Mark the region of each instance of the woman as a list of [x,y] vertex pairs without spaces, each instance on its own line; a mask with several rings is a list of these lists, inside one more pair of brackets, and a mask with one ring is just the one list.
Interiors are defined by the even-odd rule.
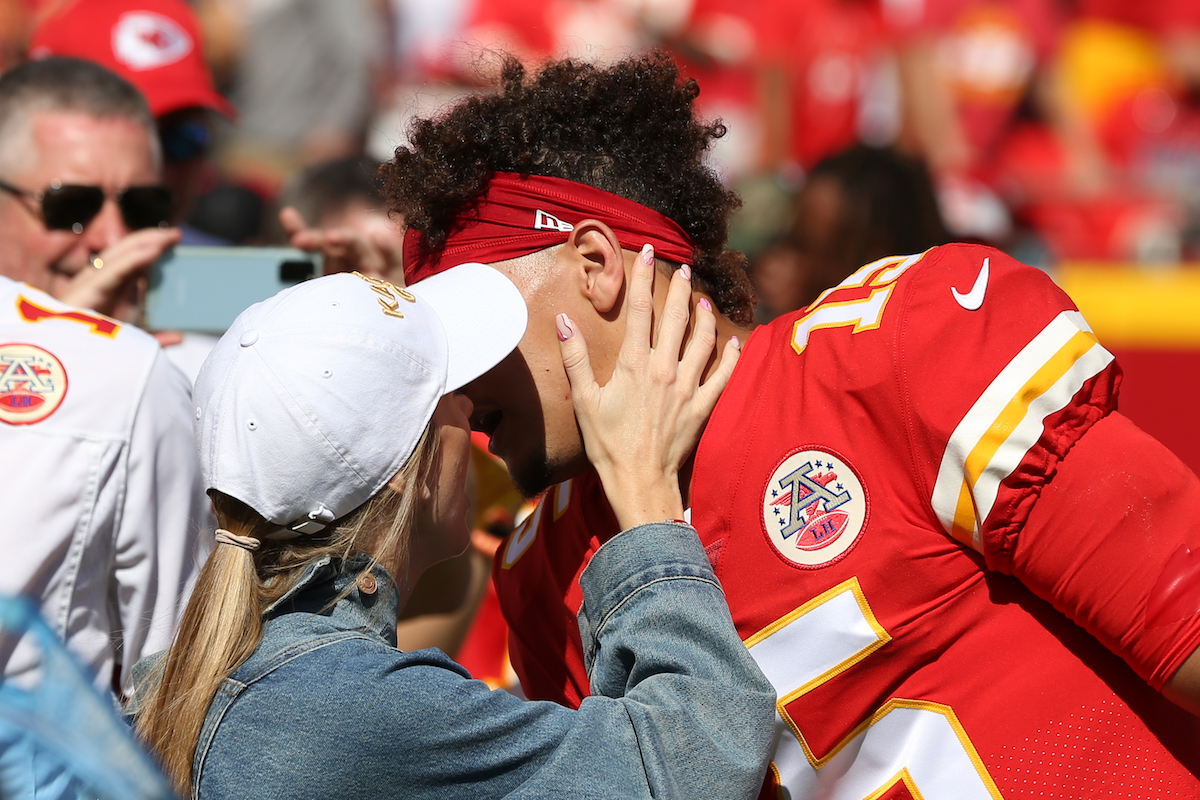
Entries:
[[740,642],[695,532],[684,523],[676,473],[733,369],[737,346],[724,350],[715,377],[698,386],[715,341],[712,311],[698,308],[693,341],[679,358],[691,289],[684,270],[673,277],[655,348],[650,347],[653,267],[636,258],[626,341],[617,370],[603,389],[592,378],[582,337],[563,316],[559,330],[585,442],[625,531],[602,547],[583,574],[584,602],[579,616],[595,694],[577,710],[520,700],[475,681],[438,650],[404,653],[394,648],[397,615],[421,571],[467,546],[466,477],[471,403],[455,391],[511,353],[524,332],[526,311],[515,286],[488,266],[464,265],[405,290],[354,274],[333,275],[294,287],[244,313],[215,348],[196,381],[195,426],[202,467],[220,527],[173,646],[162,659],[138,665],[145,678],[134,708],[138,730],[182,795],[201,798],[248,797],[752,797],[758,792],[770,740],[775,696]]

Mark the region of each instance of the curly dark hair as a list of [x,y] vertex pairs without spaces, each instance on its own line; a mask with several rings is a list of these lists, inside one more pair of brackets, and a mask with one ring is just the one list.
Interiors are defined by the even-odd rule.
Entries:
[[625,197],[674,219],[692,238],[695,248],[692,266],[695,281],[711,295],[718,309],[735,323],[750,325],[755,301],[742,253],[725,249],[729,218],[740,205],[738,195],[726,189],[702,157],[713,141],[726,133],[721,121],[703,122],[694,117],[692,103],[700,91],[694,79],[682,79],[671,57],[658,51],[603,67],[570,59],[549,62],[530,78],[517,58],[505,57],[498,91],[469,97],[432,119],[416,119],[409,131],[409,145],[396,148],[394,159],[381,168],[388,205],[424,237],[427,248],[441,248],[457,217],[484,193],[493,172],[502,171],[567,179]]

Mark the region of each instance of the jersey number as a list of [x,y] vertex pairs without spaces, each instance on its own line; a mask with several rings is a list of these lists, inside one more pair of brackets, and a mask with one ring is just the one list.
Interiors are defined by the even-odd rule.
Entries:
[[105,317],[77,310],[58,312],[45,308],[30,301],[23,297],[18,297],[18,313],[24,321],[36,323],[45,319],[63,319],[83,324],[90,328],[91,332],[110,338],[114,337],[121,326],[115,321]]
[[[802,353],[807,346],[811,332],[823,328],[852,327],[852,333],[879,328],[888,302],[895,287],[895,282],[905,271],[919,260],[923,254],[884,258],[863,266],[840,284],[822,293],[803,316],[794,323],[791,345],[797,353]],[[867,296],[849,300],[829,300],[836,290],[872,287]]]
[[913,797],[929,800],[997,800],[1002,797],[950,706],[924,701],[893,699],[864,720],[825,754],[815,754],[786,707],[809,692],[850,669],[892,640],[889,634],[877,623],[857,580],[853,578],[820,595],[748,639],[747,647],[777,691],[776,741],[773,766],[784,800],[808,800],[819,797],[834,800],[874,800],[901,782]]
[[552,502],[554,510],[554,517],[556,521],[566,510],[570,502],[572,479],[568,480],[551,488],[539,502],[528,518],[511,533],[504,547],[501,564],[503,569],[510,569],[528,549],[537,537],[544,508]]

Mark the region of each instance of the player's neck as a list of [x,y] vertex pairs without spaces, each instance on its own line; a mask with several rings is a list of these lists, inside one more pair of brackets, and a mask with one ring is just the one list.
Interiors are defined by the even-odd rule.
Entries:
[[[711,357],[705,369],[702,380],[706,381],[716,369],[725,346],[732,337],[737,336],[741,344],[745,345],[751,331],[734,323],[718,313],[716,319],[716,343]],[[708,299],[711,304],[711,298],[699,291],[692,291],[692,307],[691,311],[693,319],[684,337],[684,347],[690,342],[694,327],[695,316],[698,312],[698,304],[703,299]],[[662,295],[656,296],[656,316],[662,313],[663,305],[665,305],[665,291]]]
[[732,322],[723,316],[717,315],[716,334],[717,339],[712,356],[706,368],[703,379],[707,380],[715,370],[726,345],[732,337],[737,336],[740,345],[744,347],[750,335],[751,331]]
[[[743,347],[750,335],[750,331],[730,321],[724,317],[718,314],[716,328],[717,339],[712,356],[704,372],[703,380],[707,381],[715,370],[719,361],[720,355],[728,342],[735,335]],[[695,456],[694,451],[680,468],[678,475],[682,499],[685,508],[690,508],[690,488]]]

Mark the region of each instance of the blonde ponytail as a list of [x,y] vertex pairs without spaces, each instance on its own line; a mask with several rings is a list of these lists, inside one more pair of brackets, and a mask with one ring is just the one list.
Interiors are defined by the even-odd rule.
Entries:
[[428,429],[392,485],[403,489],[383,488],[325,535],[273,541],[265,537],[279,529],[244,504],[216,491],[211,493],[219,527],[236,536],[254,537],[262,542],[257,551],[226,545],[217,545],[201,570],[173,644],[159,668],[137,688],[137,732],[181,797],[191,797],[195,749],[210,705],[222,682],[255,651],[262,638],[262,611],[291,588],[309,564],[327,555],[342,560],[359,551],[374,555],[368,569],[380,562],[400,581],[406,572],[408,538],[415,516],[420,482],[436,472],[437,440]]
[[[139,710],[136,728],[145,745],[156,755],[162,769],[181,797],[190,797],[193,754],[207,710],[221,682],[254,651],[261,637],[262,627],[259,603],[261,587],[252,551],[232,546],[216,546],[201,570],[174,642],[157,675],[138,689]],[[260,538],[277,528],[260,519],[240,519],[229,512],[237,501],[219,494],[213,498],[220,526],[236,535]]]

